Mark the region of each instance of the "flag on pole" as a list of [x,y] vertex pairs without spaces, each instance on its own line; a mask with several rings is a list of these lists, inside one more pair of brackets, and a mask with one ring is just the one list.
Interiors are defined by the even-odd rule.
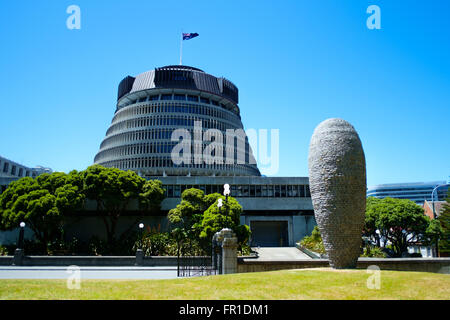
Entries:
[[184,40],[189,40],[195,37],[199,36],[199,34],[197,33],[182,33],[183,39]]

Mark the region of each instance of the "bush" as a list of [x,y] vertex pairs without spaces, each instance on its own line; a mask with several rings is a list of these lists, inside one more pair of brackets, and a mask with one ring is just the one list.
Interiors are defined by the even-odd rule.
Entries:
[[422,256],[422,254],[418,252],[414,252],[414,253],[409,254],[409,257],[414,257],[421,258]]
[[365,257],[384,258],[386,258],[386,254],[383,252],[381,248],[374,246],[367,246],[363,248],[363,253],[359,256],[364,257]]
[[0,246],[0,256],[4,256],[8,255],[8,249],[5,247],[1,245]]
[[138,248],[142,248],[143,252],[145,256],[160,256],[167,255],[167,251],[170,241],[171,241],[169,233],[151,232],[144,234],[142,238],[137,240],[132,248],[135,252]]
[[325,254],[325,249],[323,243],[318,226],[315,226],[310,236],[306,236],[300,241],[300,245],[310,250],[321,254]]

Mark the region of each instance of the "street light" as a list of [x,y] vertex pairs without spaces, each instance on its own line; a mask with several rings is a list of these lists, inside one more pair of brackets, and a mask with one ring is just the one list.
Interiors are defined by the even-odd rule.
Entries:
[[25,222],[20,222],[19,226],[20,226],[19,238],[18,243],[18,249],[23,249],[24,237],[24,229],[26,225]]
[[140,222],[139,227],[140,233],[139,231],[140,239],[140,249],[142,249],[142,243],[143,241],[142,236],[144,225],[145,224],[141,223]]
[[435,211],[434,198],[434,194],[436,190],[437,192],[437,189],[441,187],[450,186],[450,184],[441,184],[443,185],[439,185],[434,188],[432,192],[431,197],[433,213],[433,218],[436,219],[437,217]]
[[[433,219],[436,219],[437,217],[435,210],[434,197],[435,190],[436,192],[438,188],[446,186],[450,186],[450,184],[441,184],[443,185],[439,185],[434,188],[431,194],[432,207],[433,213]],[[439,244],[439,240],[437,237],[436,240],[436,255],[438,258],[439,254],[439,250],[438,246]]]
[[[230,185],[228,184],[224,184],[224,190],[223,194],[225,195],[226,209],[226,220],[227,222],[228,214],[228,196],[229,196],[231,192],[230,191]],[[228,227],[227,225],[226,227]]]

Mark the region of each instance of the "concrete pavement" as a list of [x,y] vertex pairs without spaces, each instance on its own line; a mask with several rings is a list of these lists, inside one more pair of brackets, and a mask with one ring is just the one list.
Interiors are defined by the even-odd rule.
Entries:
[[259,254],[257,260],[262,261],[278,261],[282,260],[287,261],[303,260],[306,259],[310,260],[311,258],[305,254],[295,247],[262,247],[258,248],[251,248]]
[[[80,279],[173,279],[177,278],[177,267],[131,267],[79,267],[80,275]],[[0,266],[0,279],[68,279],[73,273],[69,267],[40,267],[18,266]]]

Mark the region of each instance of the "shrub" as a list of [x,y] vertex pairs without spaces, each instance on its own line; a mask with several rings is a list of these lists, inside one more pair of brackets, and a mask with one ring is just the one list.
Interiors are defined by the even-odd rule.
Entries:
[[361,255],[361,257],[367,257],[382,258],[386,258],[386,254],[383,252],[381,248],[374,246],[367,246],[363,248],[363,252]]
[[325,254],[325,249],[323,243],[318,226],[315,226],[310,236],[306,236],[300,241],[300,245],[310,250],[321,254]]
[[421,258],[422,256],[423,255],[419,252],[416,252],[409,254],[409,257],[414,257]]
[[8,255],[8,249],[5,247],[1,245],[0,246],[0,256],[4,256]]

